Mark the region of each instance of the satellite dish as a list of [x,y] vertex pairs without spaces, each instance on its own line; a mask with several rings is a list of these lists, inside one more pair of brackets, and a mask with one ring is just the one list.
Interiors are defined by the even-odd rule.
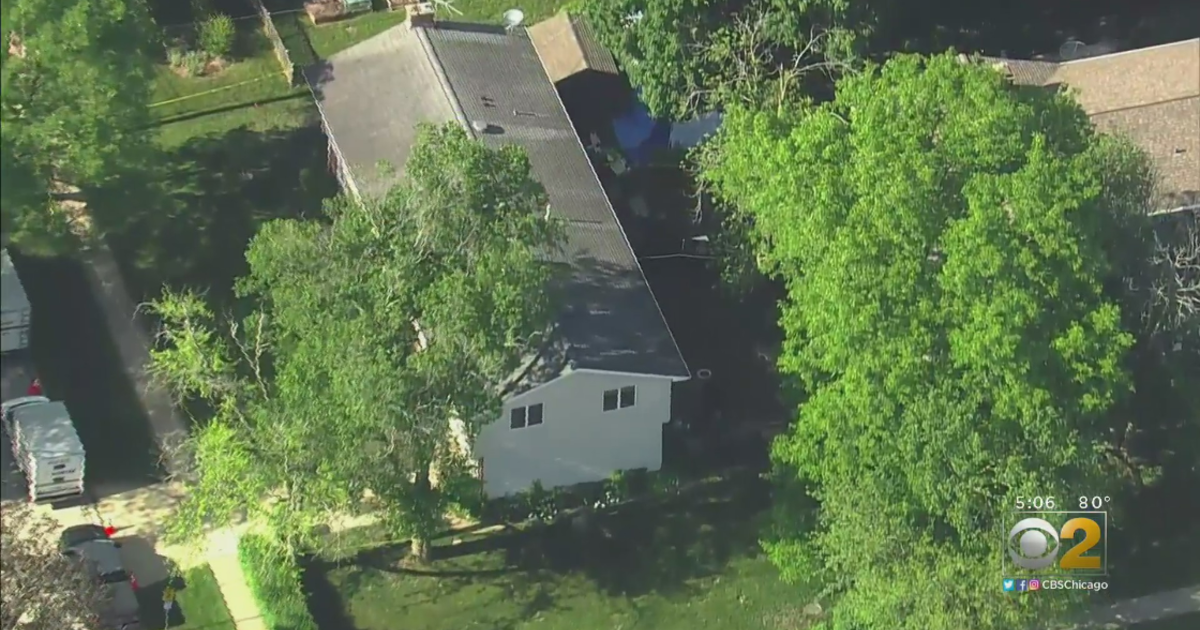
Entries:
[[1059,56],[1061,60],[1067,61],[1077,59],[1085,56],[1085,52],[1088,47],[1082,42],[1075,39],[1069,39],[1061,45],[1059,51]]
[[520,25],[523,21],[525,16],[522,10],[513,8],[504,12],[503,17],[503,21],[506,28],[511,29]]

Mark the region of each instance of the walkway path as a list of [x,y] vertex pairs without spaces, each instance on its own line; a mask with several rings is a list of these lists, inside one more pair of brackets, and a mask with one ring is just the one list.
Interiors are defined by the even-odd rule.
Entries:
[[84,270],[94,296],[105,316],[106,323],[118,352],[124,370],[138,393],[155,437],[159,442],[175,439],[187,434],[188,426],[175,407],[170,394],[151,380],[146,370],[150,360],[149,350],[152,346],[151,325],[147,319],[138,309],[123,280],[117,263],[108,247],[101,242],[89,246],[84,254]]
[[[111,252],[103,242],[96,242],[86,251],[83,265],[95,298],[104,313],[107,325],[125,371],[138,394],[157,442],[166,453],[175,453],[174,447],[188,432],[187,424],[175,408],[169,392],[152,382],[146,370],[152,345],[151,328],[131,297]],[[237,558],[236,547],[241,529],[228,529],[213,535],[204,549],[196,550],[155,546],[155,551],[174,560],[182,566],[205,563],[209,564],[237,630],[264,630],[261,614],[246,583]],[[109,497],[80,515],[95,522],[95,514],[124,533],[142,534],[152,546],[158,537],[156,531],[180,496],[167,483],[128,492],[125,502],[113,501],[118,497]],[[172,462],[163,462],[169,470],[174,468]],[[148,559],[153,560],[154,553],[147,553]]]
[[247,583],[237,555],[237,545],[241,532],[236,529],[227,529],[215,533],[210,537],[205,557],[225,600],[226,606],[235,624],[237,630],[266,630],[260,611]]

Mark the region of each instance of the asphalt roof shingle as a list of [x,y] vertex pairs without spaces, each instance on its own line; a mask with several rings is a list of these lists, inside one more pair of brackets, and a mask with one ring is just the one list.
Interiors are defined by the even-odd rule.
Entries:
[[[482,142],[495,146],[514,143],[527,151],[534,176],[546,188],[552,213],[566,222],[567,241],[562,261],[571,266],[561,290],[564,309],[557,326],[569,365],[566,369],[586,369],[688,378],[689,373],[615,213],[526,31],[440,23],[433,27],[399,26],[331,57],[327,62],[306,72],[338,150],[351,167],[355,179],[381,159],[402,170],[418,122],[460,122]],[[369,192],[384,190],[392,182],[377,180]]]
[[1058,63],[1041,61],[991,59],[987,61],[1004,66],[1016,84],[1072,89],[1099,132],[1124,134],[1147,153],[1158,172],[1159,194],[1154,205],[1163,210],[1200,205],[1200,38],[1159,46]]
[[593,31],[583,17],[563,11],[548,19],[529,27],[528,32],[552,81],[558,82],[584,71],[589,70],[615,75],[619,73],[616,63],[610,52],[598,43]]

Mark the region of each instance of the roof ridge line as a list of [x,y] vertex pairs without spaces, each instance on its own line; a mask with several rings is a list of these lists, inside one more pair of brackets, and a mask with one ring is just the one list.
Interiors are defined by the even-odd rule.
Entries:
[[1165,48],[1192,44],[1200,40],[1200,38],[1190,38],[1182,40],[1118,51],[1076,59],[1062,60],[1057,63],[1060,65],[1065,65],[1097,60],[1104,60],[1109,58]]
[[[575,123],[567,112],[565,105],[555,83],[542,59],[535,42],[530,37],[530,43],[538,59],[538,63],[554,97],[560,111],[566,119],[571,128],[576,147],[582,153],[589,172],[602,194],[605,205],[609,210],[624,244],[629,252],[642,283],[650,297],[660,320],[669,337],[679,359],[688,375],[688,379],[692,378],[692,372],[685,359],[672,330],[646,277],[640,261],[633,248],[622,223],[588,153],[575,127]],[[574,36],[573,24],[571,30]]]
[[439,84],[459,123],[473,139],[477,137],[466,114],[440,59],[426,31],[426,26],[413,28],[427,59],[430,63]]
[[[1088,117],[1093,117],[1145,108],[1162,106],[1190,100],[1200,98],[1200,92],[1193,94],[1132,105],[1094,112],[1085,112]],[[1069,85],[1066,81],[1061,83]]]

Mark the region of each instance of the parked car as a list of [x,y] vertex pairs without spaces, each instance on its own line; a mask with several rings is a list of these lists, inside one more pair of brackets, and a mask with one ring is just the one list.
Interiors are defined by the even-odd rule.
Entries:
[[102,616],[109,627],[119,630],[138,630],[140,626],[140,609],[136,592],[137,586],[136,578],[124,568],[119,552],[121,545],[110,537],[109,531],[100,525],[88,524],[69,527],[62,531],[59,548],[64,555],[80,557],[86,562],[101,582],[111,589],[113,602],[112,609]]

